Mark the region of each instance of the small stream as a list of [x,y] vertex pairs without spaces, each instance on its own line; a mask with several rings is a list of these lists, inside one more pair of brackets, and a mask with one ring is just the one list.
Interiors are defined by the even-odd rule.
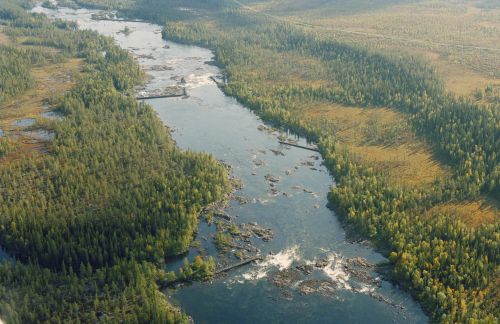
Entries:
[[[256,115],[232,98],[225,96],[210,77],[220,77],[221,71],[211,63],[213,55],[209,50],[193,46],[186,46],[162,40],[160,26],[142,22],[96,21],[91,19],[91,14],[99,11],[62,9],[55,11],[37,7],[35,11],[45,13],[52,17],[77,21],[80,27],[93,29],[104,35],[112,36],[120,46],[129,50],[151,77],[141,94],[172,86],[186,87],[188,98],[147,99],[162,120],[172,131],[172,136],[180,147],[187,150],[207,152],[230,165],[234,176],[242,180],[242,188],[235,193],[242,199],[232,201],[225,211],[238,224],[255,222],[265,228],[271,228],[275,235],[268,243],[256,238],[249,239],[265,257],[263,261],[231,271],[226,276],[207,283],[199,282],[165,292],[173,302],[181,306],[198,323],[260,323],[264,322],[337,323],[420,323],[429,321],[420,307],[409,295],[378,276],[371,265],[386,259],[367,245],[349,242],[343,229],[334,212],[327,208],[326,194],[334,181],[322,164],[321,156],[314,152],[279,144],[278,135],[292,137],[266,127]],[[187,255],[190,259],[200,253],[213,256],[221,263],[225,257],[219,257],[213,241],[215,226],[201,222],[197,238],[198,246],[191,249]],[[166,265],[169,270],[176,270],[184,263],[182,258],[175,258]],[[283,284],[272,279],[284,272],[294,278]],[[127,35],[121,32],[126,26],[132,31]],[[303,139],[296,138],[301,145],[308,145]],[[277,182],[269,181],[269,174]],[[237,262],[232,256],[228,261]]]

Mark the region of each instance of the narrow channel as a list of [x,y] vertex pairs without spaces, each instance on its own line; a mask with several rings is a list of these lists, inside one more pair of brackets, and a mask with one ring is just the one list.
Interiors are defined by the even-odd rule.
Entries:
[[[183,308],[196,322],[217,323],[305,322],[326,323],[420,323],[429,321],[418,304],[405,292],[381,278],[374,270],[373,265],[386,259],[368,245],[349,241],[335,213],[327,207],[326,193],[335,182],[323,165],[320,153],[280,144],[284,136],[290,137],[266,126],[256,115],[222,92],[212,79],[221,77],[221,71],[212,64],[213,55],[209,50],[193,46],[185,46],[161,39],[161,26],[142,22],[100,21],[90,19],[97,10],[60,9],[56,11],[38,7],[34,11],[43,12],[52,17],[77,21],[80,27],[92,29],[114,38],[119,45],[133,53],[143,68],[151,78],[139,96],[170,86],[186,87],[187,97],[165,98],[146,100],[155,109],[162,120],[172,131],[172,135],[181,149],[207,152],[232,167],[232,174],[241,180],[242,188],[234,194],[239,198],[232,201],[225,211],[238,224],[256,223],[273,231],[273,239],[267,242],[257,238],[248,239],[260,250],[264,260],[235,270],[211,282],[200,282],[165,291],[171,300]],[[200,253],[213,256],[220,262],[224,261],[213,244],[214,226],[201,221],[197,239],[200,243],[186,255],[191,258]],[[183,263],[182,257],[168,262],[167,269],[178,269]],[[303,139],[295,138],[300,145],[308,145]],[[128,26],[128,33],[121,32]]]

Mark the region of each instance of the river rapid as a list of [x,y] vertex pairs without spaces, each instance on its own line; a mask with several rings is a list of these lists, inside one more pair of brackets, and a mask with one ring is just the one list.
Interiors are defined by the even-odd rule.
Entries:
[[[146,100],[156,111],[163,122],[171,129],[173,138],[182,149],[209,153],[232,167],[232,174],[241,180],[242,188],[235,193],[239,199],[233,200],[224,212],[233,218],[236,224],[256,222],[264,228],[271,228],[274,233],[272,240],[267,242],[255,237],[248,239],[264,257],[262,261],[239,268],[211,282],[198,282],[165,291],[170,300],[181,307],[198,323],[261,323],[265,322],[310,323],[419,323],[429,321],[417,303],[405,292],[379,277],[372,265],[387,260],[368,245],[350,242],[335,213],[327,207],[326,193],[335,182],[323,165],[319,153],[279,144],[279,135],[290,137],[266,126],[255,114],[221,91],[212,79],[222,80],[221,71],[212,64],[213,55],[209,50],[193,46],[187,46],[163,40],[160,26],[143,22],[91,20],[91,15],[100,11],[83,9],[65,9],[53,10],[37,7],[33,11],[46,13],[50,17],[76,21],[81,28],[96,30],[101,34],[113,37],[120,46],[130,51],[151,78],[143,89],[137,89],[140,97],[171,86],[185,87],[188,97]],[[219,256],[213,241],[215,226],[202,221],[196,238],[199,243],[186,256],[191,259],[200,252],[214,257],[217,262],[235,263],[236,259],[231,256]],[[171,271],[183,265],[183,258],[174,258],[165,266]],[[299,144],[308,145],[302,138],[295,138]],[[130,32],[123,33],[126,26]]]

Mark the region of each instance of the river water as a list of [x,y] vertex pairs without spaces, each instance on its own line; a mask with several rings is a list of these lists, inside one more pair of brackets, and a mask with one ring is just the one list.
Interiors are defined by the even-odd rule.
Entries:
[[[274,238],[268,242],[257,239],[251,239],[265,257],[263,261],[239,268],[210,283],[196,283],[165,292],[171,301],[180,306],[198,323],[260,323],[264,322],[339,323],[420,323],[429,321],[418,305],[406,292],[377,277],[371,266],[360,269],[371,276],[368,280],[352,269],[353,258],[362,257],[372,264],[386,260],[367,245],[347,242],[345,233],[334,212],[327,208],[326,194],[334,181],[321,163],[320,154],[310,151],[278,144],[278,132],[262,127],[263,123],[257,116],[231,98],[224,95],[210,77],[220,77],[221,71],[211,63],[213,55],[209,50],[162,40],[160,26],[142,22],[101,21],[91,20],[91,14],[97,10],[84,10],[60,9],[55,11],[37,7],[35,11],[59,18],[77,21],[80,27],[93,29],[104,35],[113,37],[120,46],[129,50],[151,77],[140,96],[173,85],[186,87],[188,98],[168,98],[147,100],[170,130],[177,144],[183,149],[206,152],[232,166],[233,175],[241,180],[243,188],[235,193],[248,203],[233,200],[225,212],[239,223],[255,222],[274,231]],[[197,239],[200,245],[190,250],[187,256],[192,259],[200,251],[221,260],[212,241],[215,226],[201,222]],[[295,266],[309,264],[309,274],[302,273],[287,285],[272,284],[271,279],[282,269],[296,275]],[[310,292],[300,290],[304,281],[326,284],[325,288]],[[182,258],[168,262],[167,269],[177,269],[182,265]],[[323,266],[313,267],[317,260],[323,260]],[[270,175],[279,182],[271,183],[266,175]],[[131,30],[128,34],[121,32],[126,26]],[[298,139],[300,144],[307,145],[304,140]]]

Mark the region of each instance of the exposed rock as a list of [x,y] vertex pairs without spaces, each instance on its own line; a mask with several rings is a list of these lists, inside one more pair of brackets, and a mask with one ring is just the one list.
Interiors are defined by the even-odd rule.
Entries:
[[256,223],[254,222],[250,222],[252,223],[244,223],[240,224],[240,228],[241,232],[240,236],[246,238],[254,237],[254,236],[259,238],[266,242],[271,240],[273,238],[274,234],[272,230],[273,229],[267,229],[263,228]]
[[366,259],[358,256],[350,259],[347,259],[347,262],[353,266],[355,266],[367,268],[372,268],[376,267],[372,264]]
[[137,56],[138,58],[147,59],[155,59],[155,57],[151,54],[141,54]]
[[270,174],[266,174],[268,175],[265,175],[265,179],[270,182],[275,182],[275,183],[280,181],[280,178],[278,177],[276,177]]
[[275,196],[279,195],[279,191],[277,189],[273,188],[272,189],[271,187],[270,192],[272,196]]
[[234,199],[239,202],[240,205],[243,205],[248,203],[249,201],[250,200],[246,198],[241,196],[234,196]]
[[154,65],[150,67],[151,72],[152,71],[165,71],[174,70],[174,68],[170,66],[164,65]]
[[213,213],[214,217],[221,218],[225,220],[230,221],[232,220],[231,216],[228,215],[224,213],[219,212],[215,212]]
[[315,262],[315,267],[322,269],[323,268],[327,266],[329,262],[327,259],[320,259]]
[[[398,305],[386,297],[374,292],[369,292],[368,295],[373,298],[381,302],[383,302],[391,306],[396,308]],[[404,308],[401,306],[400,305],[399,308]]]
[[354,277],[358,280],[364,283],[372,285],[380,285],[380,279],[374,277],[370,272],[374,267],[374,265],[370,263],[365,259],[360,257],[357,257],[347,260],[344,266],[345,271]]
[[313,293],[319,293],[325,296],[330,296],[334,294],[337,287],[336,283],[330,280],[305,280],[299,284],[298,288],[300,294],[305,295]]
[[269,282],[274,285],[278,287],[289,287],[300,279],[300,272],[292,268],[289,268],[284,270],[272,273],[268,278]]
[[303,274],[308,275],[312,273],[314,269],[314,266],[310,264],[301,264],[303,265],[296,266],[296,270],[297,269],[303,273]]

